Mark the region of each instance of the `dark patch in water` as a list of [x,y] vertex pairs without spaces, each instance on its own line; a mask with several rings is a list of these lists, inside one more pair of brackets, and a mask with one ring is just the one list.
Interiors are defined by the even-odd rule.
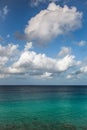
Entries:
[[65,124],[63,125],[61,130],[76,130],[76,127],[73,125],[69,124]]
[[47,122],[41,122],[40,120],[34,119],[30,122],[25,122],[21,121],[17,123],[18,122],[15,122],[11,124],[4,124],[6,125],[2,124],[4,125],[1,124],[0,126],[0,130],[87,130],[87,127],[83,126],[78,128],[74,125],[72,124],[66,124],[68,123],[64,124],[66,123],[62,124],[64,123],[54,122],[49,122],[51,123]]

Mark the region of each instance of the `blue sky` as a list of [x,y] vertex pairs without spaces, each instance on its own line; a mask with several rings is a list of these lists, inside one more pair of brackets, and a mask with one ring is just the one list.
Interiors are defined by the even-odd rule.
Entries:
[[0,84],[15,84],[35,84],[33,85],[43,84],[68,85],[86,85],[87,83],[87,40],[87,2],[86,0],[43,0],[0,0]]

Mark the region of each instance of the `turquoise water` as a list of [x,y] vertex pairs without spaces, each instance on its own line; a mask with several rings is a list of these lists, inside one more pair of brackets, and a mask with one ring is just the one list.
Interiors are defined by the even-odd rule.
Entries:
[[1,87],[0,88],[0,130],[87,130],[87,87],[79,86],[33,86],[29,87],[31,86],[3,86]]

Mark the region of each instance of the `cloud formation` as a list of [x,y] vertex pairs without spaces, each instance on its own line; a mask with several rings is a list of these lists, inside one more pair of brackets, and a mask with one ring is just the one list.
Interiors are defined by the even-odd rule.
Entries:
[[15,45],[11,43],[11,44],[6,45],[8,46],[2,46],[0,43],[0,78],[4,78],[8,76],[8,69],[7,68],[9,67],[6,67],[10,65],[11,58],[12,59],[16,58],[15,57],[15,54],[17,50],[18,46],[19,45]]
[[45,3],[47,1],[45,0],[31,0],[30,3],[32,7],[35,6],[36,7],[41,3]]
[[10,44],[6,45],[8,46],[4,46],[0,45],[0,68],[1,68],[5,66],[7,62],[11,60],[12,56],[15,57],[14,54],[16,51],[18,47],[18,45]]
[[[31,50],[32,48],[32,42],[28,43],[26,43],[23,49],[20,53],[18,57],[18,45],[10,44],[9,44],[6,46],[4,46],[0,45],[0,68],[2,68],[0,72],[0,76],[1,78],[5,76],[18,75],[20,76],[21,75],[23,76],[27,74],[28,76],[38,78],[51,78],[55,76],[55,75],[57,76],[61,73],[65,72],[66,71],[72,67],[76,65],[75,56],[67,53],[67,55],[61,58],[52,58],[45,55],[46,54],[36,53],[36,52]],[[13,59],[12,62],[10,62],[13,57],[14,61]],[[17,57],[15,60],[14,57],[16,57],[17,55]],[[14,55],[15,53],[15,56]]]
[[73,78],[71,79],[82,78],[80,77],[84,75],[87,74],[87,65],[82,65],[85,63],[80,62],[79,67],[76,67],[78,68],[66,76],[67,79],[70,79]]
[[87,73],[87,65],[86,65],[82,67],[80,69],[81,74],[82,73]]
[[45,43],[49,41],[54,38],[69,32],[79,28],[80,26],[81,28],[81,25],[82,13],[77,11],[78,10],[74,7],[70,8],[69,7],[65,5],[64,7],[59,7],[61,6],[54,4],[56,3],[50,3],[48,7],[46,8],[48,9],[43,10],[35,16],[28,21],[28,25],[26,26],[25,31],[24,29],[25,34],[30,41],[32,40],[34,41],[38,41],[40,43]]
[[32,48],[32,42],[29,43],[28,41],[25,46],[24,50],[27,51]]
[[0,18],[5,18],[5,17],[8,13],[9,12],[8,7],[6,4],[0,11]]
[[77,45],[81,47],[81,46],[85,46],[87,43],[86,41],[81,40],[80,43],[79,41]]
[[24,51],[18,60],[18,61],[14,63],[10,69],[10,72],[15,72],[13,73],[20,71],[20,73],[27,72],[27,70],[31,70],[35,71],[38,70],[44,72],[44,71],[52,73],[53,72],[57,72],[57,73],[65,71],[70,67],[74,65],[74,56],[70,55],[68,55],[61,59],[55,59],[48,57],[44,54],[37,54],[36,52],[32,51]]
[[71,48],[69,47],[61,47],[61,50],[58,54],[58,56],[61,56],[59,57],[64,56],[68,54],[71,54]]
[[59,2],[61,0],[31,0],[30,3],[30,4],[32,7],[36,7],[40,4],[46,3],[49,2]]
[[63,5],[70,2],[70,0],[31,0],[29,1],[31,6],[32,7],[37,7],[41,4],[52,3],[50,2],[61,3]]
[[0,45],[0,56],[3,57],[8,57],[12,56],[18,47],[18,45],[13,45],[15,44],[11,43],[6,46],[4,46]]

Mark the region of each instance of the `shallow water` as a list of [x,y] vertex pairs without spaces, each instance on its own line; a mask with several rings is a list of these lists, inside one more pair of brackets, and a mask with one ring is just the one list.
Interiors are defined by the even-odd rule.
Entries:
[[1,86],[0,89],[0,130],[87,130],[87,87],[81,86]]

